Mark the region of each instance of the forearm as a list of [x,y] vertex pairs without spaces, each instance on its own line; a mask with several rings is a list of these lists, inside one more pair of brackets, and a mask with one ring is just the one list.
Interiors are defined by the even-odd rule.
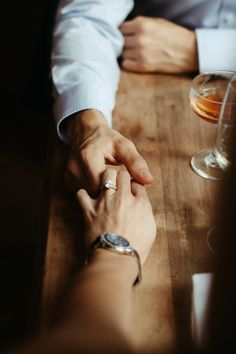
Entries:
[[118,255],[106,250],[97,249],[93,254],[90,262],[76,279],[69,295],[66,297],[61,318],[59,322],[60,331],[54,333],[55,342],[61,341],[61,345],[66,347],[66,343],[72,343],[77,350],[83,350],[87,353],[100,353],[109,352],[116,349],[118,353],[122,352],[127,353],[129,349],[128,331],[131,311],[132,307],[132,300],[133,284],[137,276],[138,268],[134,257],[123,255]]
[[59,309],[60,313],[53,328],[45,335],[18,351],[14,349],[14,353],[23,354],[33,353],[37,354],[48,353],[52,354],[57,353],[65,354],[69,352],[94,353],[115,353],[130,353],[130,346],[127,333],[129,324],[132,301],[133,284],[138,272],[138,268],[134,258],[126,255],[121,256],[108,251],[98,249],[94,253],[88,266],[76,277],[70,290],[64,300]]
[[132,303],[133,284],[138,274],[138,266],[135,258],[127,255],[118,255],[106,250],[97,249],[92,256],[91,261],[78,277],[70,294],[66,299],[65,304],[65,316],[68,321],[96,323],[101,323],[106,324],[111,328],[116,328],[120,330],[126,329],[129,319]]
[[[87,0],[78,1],[72,0],[67,2],[61,2],[56,19],[55,28],[53,36],[52,63],[52,77],[56,99],[55,103],[54,112],[58,129],[63,119],[81,110],[93,108],[103,113],[107,120],[111,123],[111,113],[114,106],[115,95],[119,80],[120,71],[117,61],[123,46],[123,39],[118,28],[132,7],[132,0],[127,0],[113,1],[109,2],[102,0],[93,1]],[[63,133],[58,130],[59,134]]]

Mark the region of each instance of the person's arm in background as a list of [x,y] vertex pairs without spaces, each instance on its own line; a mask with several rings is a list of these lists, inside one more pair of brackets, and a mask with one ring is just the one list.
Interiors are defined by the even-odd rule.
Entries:
[[160,18],[154,18],[139,16],[132,20],[124,22],[121,27],[121,31],[124,35],[125,41],[124,49],[122,57],[122,68],[126,70],[145,73],[151,72],[170,73],[186,73],[193,72],[198,70],[198,64],[196,38],[195,33],[192,31],[167,20]]
[[[105,249],[99,248],[90,255],[88,263],[73,282],[62,303],[58,308],[59,316],[53,327],[47,330],[47,334],[23,347],[21,351],[13,350],[13,354],[37,354],[48,353],[52,354],[83,353],[129,353],[131,346],[129,334],[133,295],[133,285],[137,277],[139,270],[136,257],[114,253]],[[127,239],[140,256],[141,265],[145,264],[156,235],[156,228],[151,205],[144,187],[131,180],[130,176],[125,170],[118,173],[114,170],[108,169],[103,176],[103,183],[109,178],[117,187],[117,191],[110,189],[103,189],[97,199],[92,199],[85,190],[80,190],[77,194],[78,200],[83,212],[85,220],[85,242],[88,247],[99,235],[109,232],[121,235]]]
[[137,17],[131,21],[127,21],[120,27],[125,39],[125,45],[123,55],[122,67],[129,71],[144,72],[179,73],[186,73],[199,71],[201,72],[213,70],[231,70],[236,71],[236,28],[228,29],[198,29],[194,31],[164,19],[159,18]]
[[72,188],[77,189],[82,186],[93,192],[97,191],[100,181],[100,177],[105,168],[105,164],[124,163],[136,181],[144,184],[152,182],[152,178],[145,162],[136,150],[133,144],[111,128],[112,111],[114,107],[116,91],[118,85],[120,72],[117,60],[121,53],[123,46],[123,38],[118,28],[131,10],[133,5],[133,0],[71,0],[65,1],[61,0],[59,6],[55,22],[55,27],[53,35],[52,62],[51,74],[54,87],[55,102],[54,111],[59,136],[71,145],[71,153],[68,163],[67,176]]

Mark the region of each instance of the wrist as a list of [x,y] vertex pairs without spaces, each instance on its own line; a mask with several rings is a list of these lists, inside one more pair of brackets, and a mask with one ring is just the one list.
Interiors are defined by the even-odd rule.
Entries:
[[189,70],[187,71],[193,72],[198,71],[198,55],[197,44],[196,33],[193,31],[189,31],[189,39],[190,47],[189,45],[190,51],[189,60],[190,58],[189,66]]
[[99,272],[103,275],[107,274],[110,276],[112,273],[112,279],[116,278],[116,281],[121,281],[123,284],[124,282],[132,287],[137,277],[139,271],[137,262],[135,257],[128,255],[124,255],[115,253],[106,249],[98,248],[92,253],[87,267],[91,270],[95,269],[96,273]]
[[86,136],[88,136],[99,127],[103,125],[108,127],[108,123],[104,115],[100,112],[96,110],[92,109],[88,109],[79,112],[73,115],[74,116],[68,119],[68,124],[67,137],[70,145],[71,144],[73,143],[74,139],[81,138],[86,139]]

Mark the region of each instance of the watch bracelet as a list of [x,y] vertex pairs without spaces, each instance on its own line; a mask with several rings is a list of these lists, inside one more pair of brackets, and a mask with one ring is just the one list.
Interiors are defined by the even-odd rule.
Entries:
[[85,265],[88,265],[89,259],[91,255],[95,251],[99,248],[115,253],[119,255],[124,255],[131,256],[135,258],[138,266],[138,274],[133,284],[133,286],[136,286],[141,283],[142,277],[142,270],[140,257],[138,252],[132,247],[132,253],[125,253],[119,252],[114,249],[106,247],[100,247],[100,236],[102,235],[100,235],[89,245],[85,259]]

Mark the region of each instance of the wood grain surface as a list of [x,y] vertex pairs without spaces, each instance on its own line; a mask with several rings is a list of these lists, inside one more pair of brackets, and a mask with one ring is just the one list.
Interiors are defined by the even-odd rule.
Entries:
[[[113,121],[113,126],[125,136],[133,141],[141,154],[146,160],[155,179],[154,183],[147,188],[157,225],[157,239],[143,270],[143,282],[135,291],[133,317],[130,324],[130,335],[137,353],[147,353],[168,351],[178,348],[187,348],[191,341],[191,277],[193,273],[212,271],[213,256],[207,246],[206,234],[213,221],[215,194],[217,183],[203,179],[192,171],[189,164],[191,156],[202,149],[213,146],[215,126],[205,122],[193,115],[189,106],[188,95],[192,77],[164,75],[141,75],[122,72]],[[51,172],[51,187],[47,242],[42,294],[41,323],[42,330],[46,329],[50,321],[51,312],[74,270],[83,263],[83,222],[73,196],[65,189],[63,176],[68,149],[55,138]]]

